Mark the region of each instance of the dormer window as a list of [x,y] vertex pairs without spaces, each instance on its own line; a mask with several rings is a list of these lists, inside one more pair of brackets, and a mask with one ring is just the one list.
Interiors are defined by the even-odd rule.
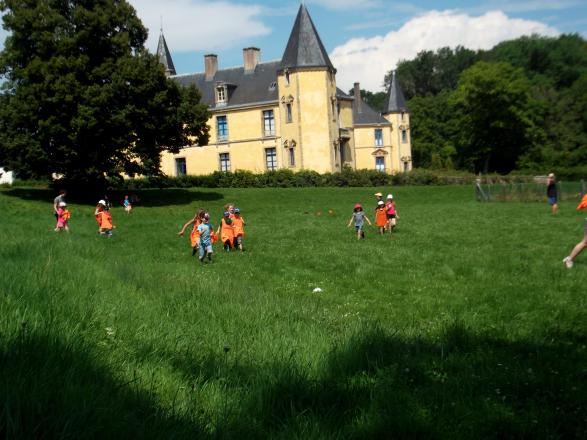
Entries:
[[216,86],[216,103],[226,103],[226,98],[227,94],[226,85],[222,84]]

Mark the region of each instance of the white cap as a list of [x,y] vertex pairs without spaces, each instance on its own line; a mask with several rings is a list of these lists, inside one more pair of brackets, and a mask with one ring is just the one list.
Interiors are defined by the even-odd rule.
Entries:
[[388,194],[387,197],[387,199],[393,199],[393,195],[392,194]]
[[68,205],[64,202],[60,202],[59,205],[59,207],[64,207]]
[[381,199],[380,202],[379,200],[377,204],[382,206],[383,204],[384,206],[384,203]]
[[101,199],[102,200],[99,200],[98,204],[105,205],[106,205],[106,204],[105,200]]

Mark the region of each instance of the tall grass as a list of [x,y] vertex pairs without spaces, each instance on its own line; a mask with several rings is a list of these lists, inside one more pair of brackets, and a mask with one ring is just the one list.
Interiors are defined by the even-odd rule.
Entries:
[[[587,433],[586,407],[587,323],[586,315],[587,255],[580,257],[570,272],[559,263],[582,234],[582,218],[573,211],[575,203],[563,202],[560,216],[552,217],[546,204],[479,204],[472,189],[464,187],[394,188],[400,219],[397,234],[378,236],[374,227],[360,243],[346,226],[354,203],[362,202],[371,216],[374,188],[168,190],[140,192],[142,203],[129,215],[114,207],[115,235],[111,240],[98,235],[91,204],[71,202],[71,234],[52,232],[51,194],[38,189],[0,190],[0,266],[0,433],[7,438],[187,438],[202,437],[363,438],[388,437],[464,438],[479,437],[585,437]],[[235,200],[248,224],[244,253],[216,253],[214,264],[200,265],[177,232],[199,205],[210,209],[216,226],[226,202]]]

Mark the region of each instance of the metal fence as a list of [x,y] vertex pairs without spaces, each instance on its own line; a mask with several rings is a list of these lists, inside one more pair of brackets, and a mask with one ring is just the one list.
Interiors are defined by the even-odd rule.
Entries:
[[[482,202],[505,201],[540,202],[546,201],[546,183],[540,176],[532,182],[516,183],[483,183],[479,181],[475,183],[475,192],[477,200]],[[581,198],[583,194],[587,193],[587,183],[584,179],[578,182],[565,182],[561,181],[557,182],[558,196],[558,201],[564,201],[568,200],[575,201]]]

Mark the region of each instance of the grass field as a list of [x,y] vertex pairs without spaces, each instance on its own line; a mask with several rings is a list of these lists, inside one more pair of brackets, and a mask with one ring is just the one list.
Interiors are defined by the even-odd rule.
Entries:
[[[587,253],[568,271],[560,262],[582,235],[584,217],[574,211],[574,202],[562,203],[560,215],[553,218],[546,203],[477,203],[472,187],[400,187],[393,190],[401,218],[395,235],[378,236],[373,226],[359,243],[347,224],[354,202],[363,202],[372,221],[373,192],[386,188],[246,189],[141,191],[142,204],[129,217],[118,207],[113,210],[116,234],[110,239],[97,235],[92,206],[70,200],[71,234],[53,233],[52,192],[36,189],[0,190],[0,436],[8,438],[487,438],[586,438],[587,430]],[[202,266],[191,255],[187,239],[175,235],[199,205],[208,208],[217,226],[222,206],[232,200],[240,207],[247,222],[246,252],[225,254],[216,245],[215,263]]]

